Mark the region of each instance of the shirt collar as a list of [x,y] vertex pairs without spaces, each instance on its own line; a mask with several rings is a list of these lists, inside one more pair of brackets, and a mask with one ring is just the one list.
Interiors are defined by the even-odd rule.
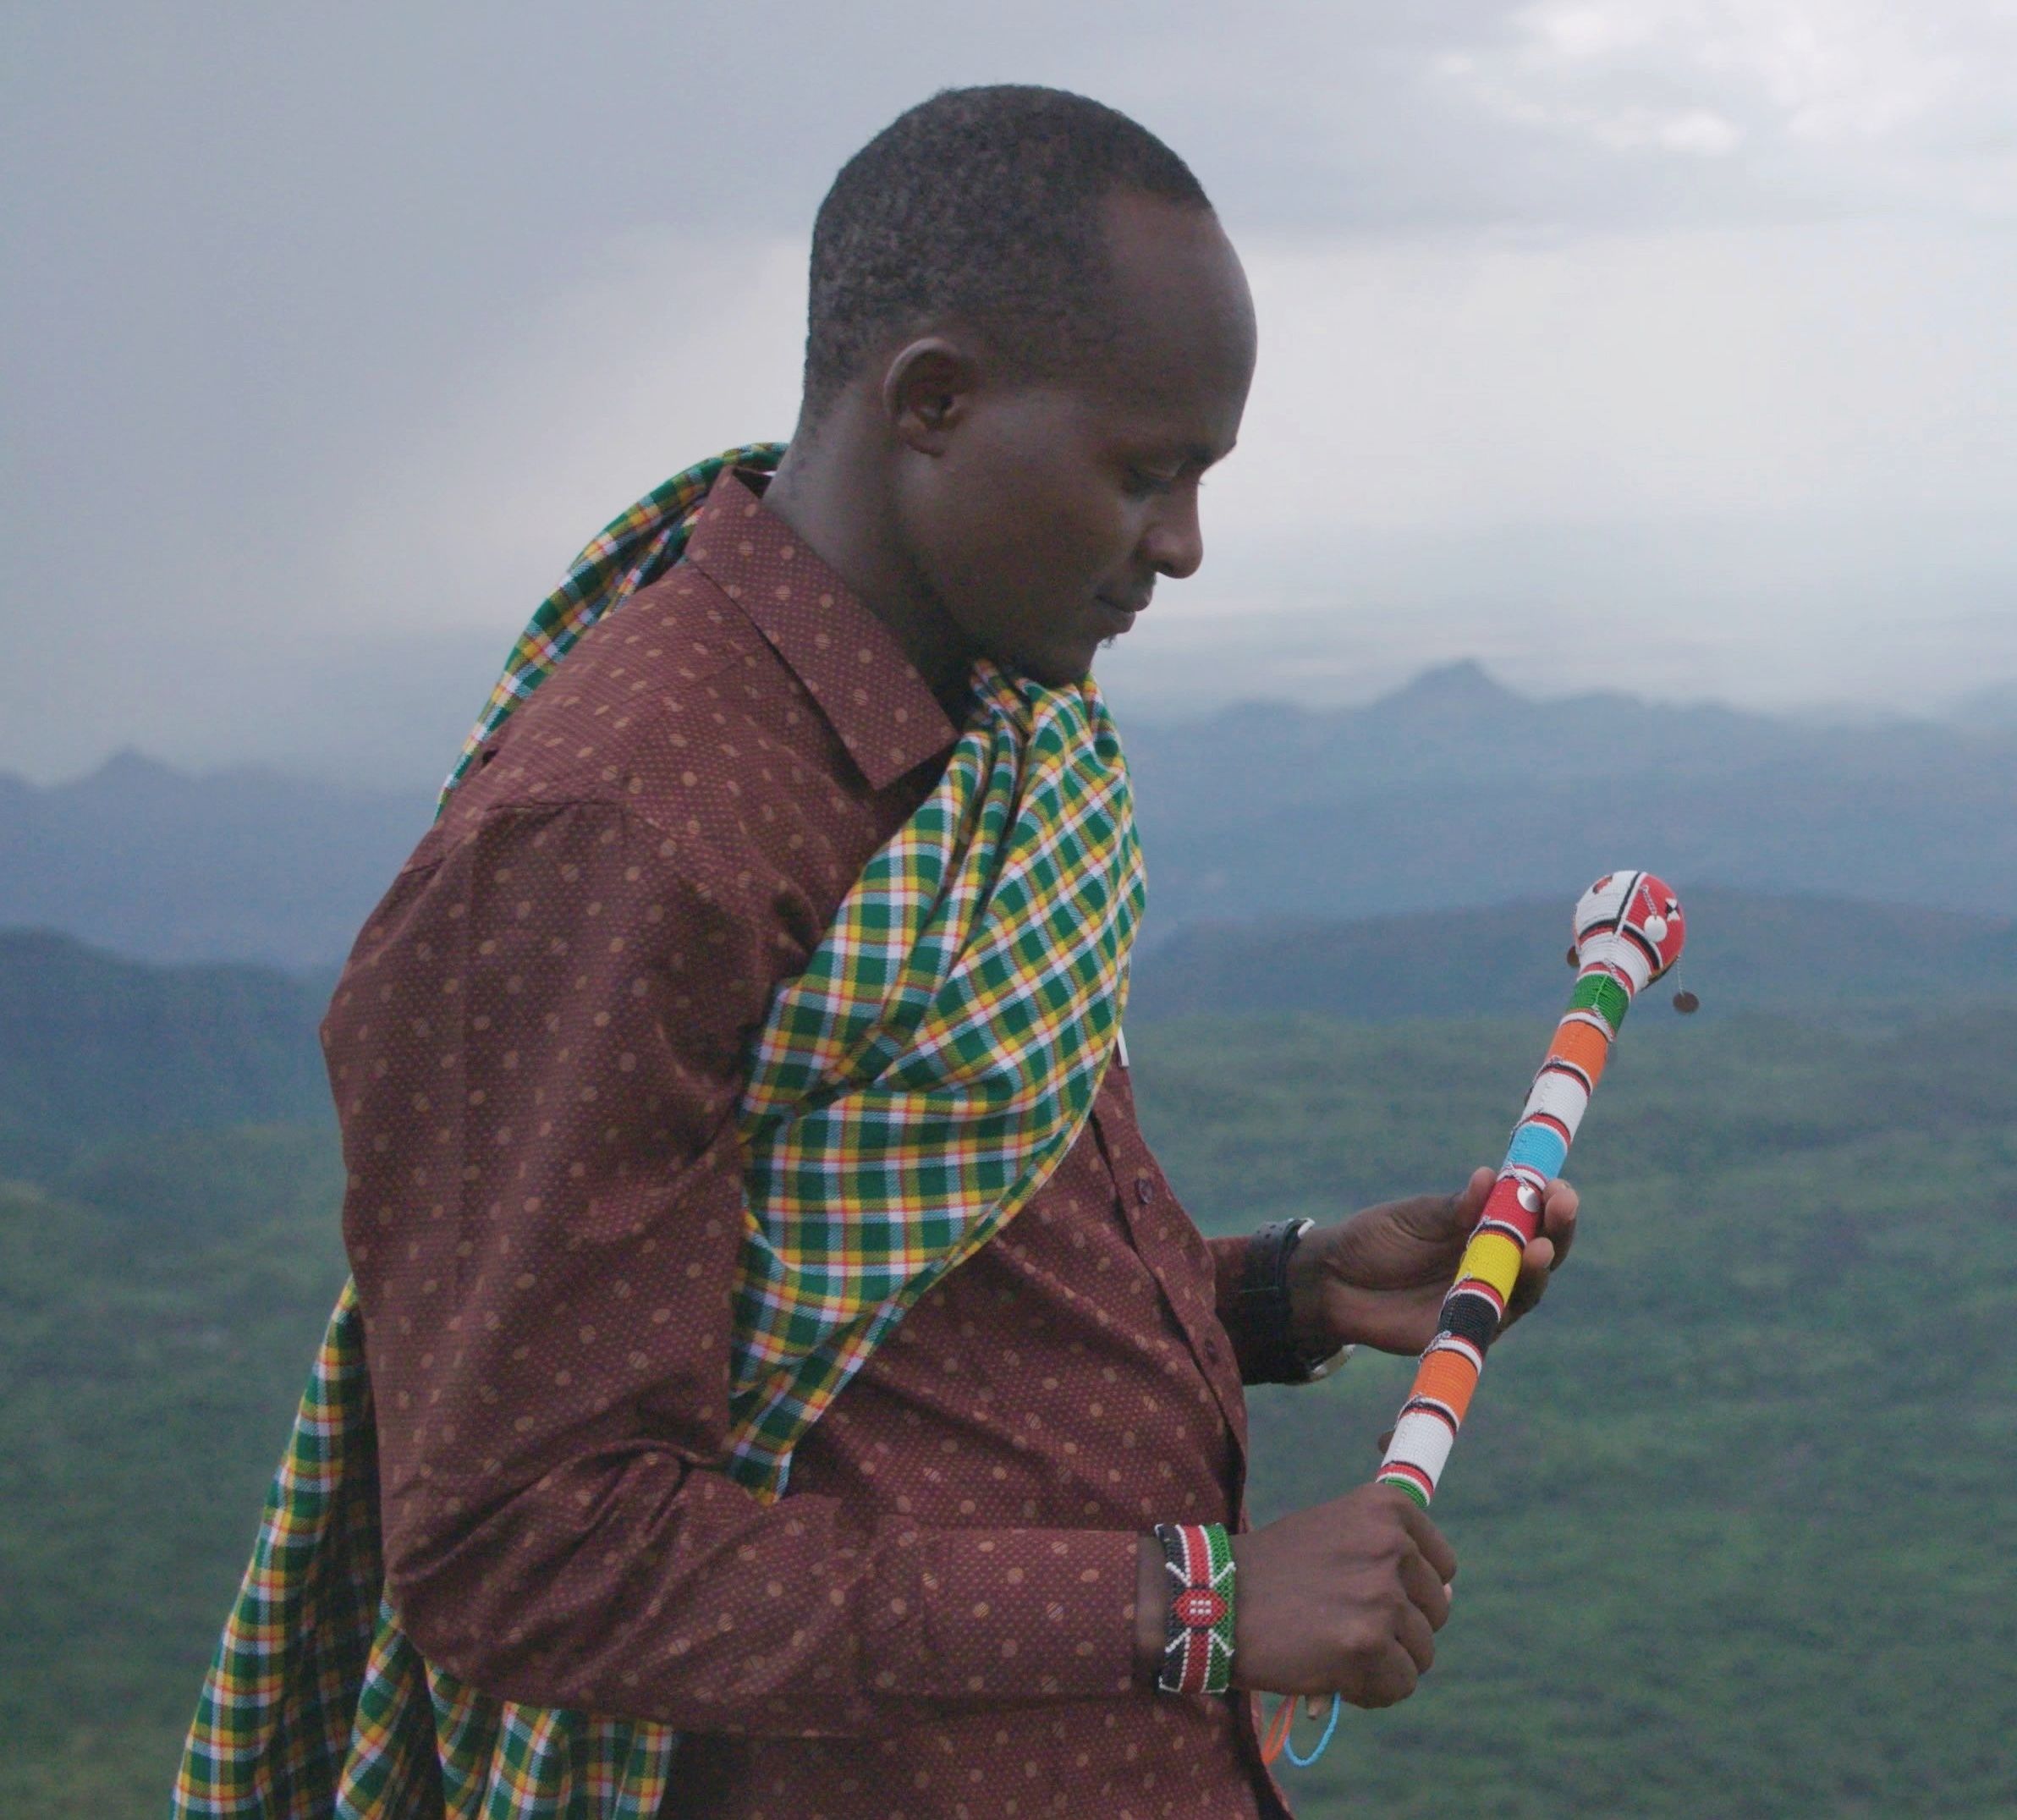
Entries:
[[888,629],[739,476],[731,471],[719,479],[693,525],[684,558],[716,584],[744,611],[805,687],[872,789],[880,789],[954,743],[959,732]]

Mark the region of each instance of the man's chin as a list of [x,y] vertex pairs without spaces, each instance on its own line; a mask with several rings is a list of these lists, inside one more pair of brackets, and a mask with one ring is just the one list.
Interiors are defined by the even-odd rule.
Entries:
[[1066,651],[1052,650],[1021,657],[1014,665],[1020,673],[1047,688],[1066,688],[1074,686],[1089,679],[1096,647],[1074,648]]

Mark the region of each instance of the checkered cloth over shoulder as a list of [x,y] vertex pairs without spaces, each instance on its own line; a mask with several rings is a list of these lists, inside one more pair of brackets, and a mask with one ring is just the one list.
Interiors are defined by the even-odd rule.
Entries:
[[758,443],[741,446],[679,472],[617,517],[575,558],[561,584],[540,603],[508,656],[502,673],[440,792],[442,804],[469,770],[486,740],[538,688],[587,630],[633,593],[664,575],[683,556],[695,520],[719,475],[736,466],[772,471],[783,458],[785,444]]
[[[804,973],[779,992],[754,1046],[741,1113],[746,1230],[738,1273],[728,1473],[767,1501],[782,1493],[794,1445],[929,1286],[993,1236],[1034,1195],[1078,1136],[1118,1036],[1130,944],[1146,894],[1124,764],[1113,727],[1092,684],[1049,690],[978,665],[973,713],[932,796],[865,868]],[[360,1311],[347,1285],[318,1355],[249,1566],[201,1694],[173,1798],[173,1820],[645,1820],[658,1812],[674,1775],[679,1735],[658,1722],[519,1705],[486,1696],[420,1658],[383,1599],[375,1436]],[[586,628],[678,560],[699,503],[725,466],[774,466],[781,450],[758,443],[684,471],[624,514],[590,546],[523,635],[443,793],[455,786],[483,741],[553,669]]]

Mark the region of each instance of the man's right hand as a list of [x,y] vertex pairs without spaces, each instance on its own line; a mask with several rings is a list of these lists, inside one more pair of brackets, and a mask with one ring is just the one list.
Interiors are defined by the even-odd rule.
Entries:
[[1456,1556],[1424,1511],[1402,1492],[1369,1484],[1330,1503],[1293,1514],[1264,1528],[1231,1538],[1237,1568],[1234,1682],[1242,1688],[1292,1695],[1340,1695],[1355,1707],[1381,1708],[1408,1697],[1434,1660],[1434,1635],[1448,1619]]

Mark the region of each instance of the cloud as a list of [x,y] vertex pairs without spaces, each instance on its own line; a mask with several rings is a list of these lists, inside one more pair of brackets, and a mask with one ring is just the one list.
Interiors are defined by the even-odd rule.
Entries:
[[2017,7],[1976,0],[1932,0],[1907,8],[1870,0],[1542,0],[1514,10],[1498,44],[1450,48],[1437,60],[1440,74],[1488,113],[1619,152],[1656,151],[1725,160],[1745,154],[1751,197],[1860,213],[1907,205],[1932,212],[2008,219],[2017,208],[2017,159],[2013,159],[2009,78],[2017,54]]
[[[1606,600],[1671,602],[1622,679],[1804,697],[1881,685],[1929,702],[2006,657],[1998,615],[2017,566],[1981,523],[2007,513],[2017,440],[2007,224],[2017,186],[2017,8],[1998,3],[1459,0],[1420,8],[1364,0],[1117,0],[1101,7],[926,0],[701,9],[647,0],[211,13],[69,0],[12,9],[0,85],[0,612],[13,661],[0,678],[0,767],[60,775],[133,740],[170,756],[401,772],[458,734],[496,648],[599,523],[672,469],[723,442],[788,428],[799,355],[800,265],[813,209],[837,162],[900,107],[949,81],[1039,80],[1102,95],[1162,131],[1198,168],[1250,256],[1263,305],[1263,369],[1239,459],[1207,493],[1215,543],[1206,574],[1157,609],[1228,690],[1261,674],[1225,659],[1256,613],[1310,638],[1302,688],[1340,691],[1467,640],[1536,671],[1579,662]],[[1929,635],[1901,657],[1913,613],[1972,632]]]
[[492,627],[513,635],[581,546],[619,510],[683,466],[745,441],[789,439],[795,416],[804,334],[805,245],[794,239],[646,231],[617,238],[572,286],[473,340],[413,404],[410,432],[387,457],[365,456],[340,482],[325,527],[331,575],[362,624],[414,619],[431,626]]
[[617,237],[568,285],[526,307],[475,323],[464,345],[420,373],[377,432],[322,448],[311,487],[295,476],[245,476],[233,494],[266,504],[229,537],[174,548],[173,591],[148,570],[94,578],[63,601],[60,619],[24,626],[33,662],[0,683],[0,765],[60,775],[126,744],[199,765],[262,760],[296,770],[338,769],[356,782],[387,786],[431,784],[458,745],[512,641],[579,549],[617,513],[680,467],[743,441],[789,437],[796,410],[805,247],[781,239],[650,232]]
[[1247,252],[1263,327],[1262,359],[1242,447],[1267,454],[1234,459],[1210,498],[1250,528],[1299,538],[1326,527],[1398,530],[1520,522],[1557,525],[1771,513],[1998,511],[2017,492],[2017,318],[2003,304],[2017,289],[2017,247],[2001,237],[1957,234],[1936,225],[1883,221],[1575,237],[1449,236],[1324,245],[1294,239],[1261,240]]

